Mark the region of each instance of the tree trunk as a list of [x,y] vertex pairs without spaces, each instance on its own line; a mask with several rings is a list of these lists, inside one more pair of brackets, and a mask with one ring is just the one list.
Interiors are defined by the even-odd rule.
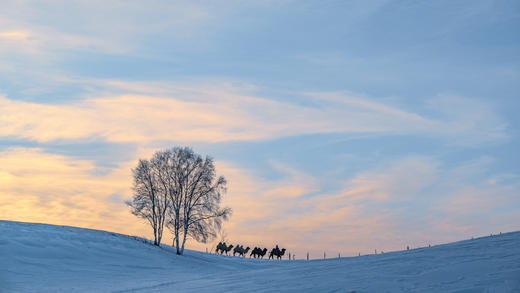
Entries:
[[157,231],[158,227],[157,226],[157,222],[155,210],[155,206],[152,206],[153,213],[152,218],[153,227],[154,233],[154,245],[158,245],[158,235]]
[[162,235],[162,218],[164,218],[160,216],[158,221],[157,238],[157,246],[160,246]]
[[182,246],[180,255],[181,254],[183,254],[185,244],[186,240],[187,230],[185,227],[184,229]]
[[183,253],[180,251],[179,240],[179,218],[178,213],[177,213],[175,225],[175,230],[176,252],[179,256],[180,255]]

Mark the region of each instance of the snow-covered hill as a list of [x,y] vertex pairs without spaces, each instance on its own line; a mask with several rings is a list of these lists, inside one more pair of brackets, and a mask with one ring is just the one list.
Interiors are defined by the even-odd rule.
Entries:
[[234,258],[186,250],[186,256],[177,256],[170,247],[158,248],[129,236],[102,231],[42,224],[0,221],[0,292],[520,292],[520,232],[516,232],[407,251],[348,258],[306,261],[274,261]]

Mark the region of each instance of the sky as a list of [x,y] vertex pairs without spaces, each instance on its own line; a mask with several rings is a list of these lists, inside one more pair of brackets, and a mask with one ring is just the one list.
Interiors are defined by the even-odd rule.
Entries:
[[[124,202],[132,197],[132,171],[139,158],[150,158],[155,151],[176,146],[191,146],[198,153],[215,158],[218,174],[226,177],[229,187],[222,203],[234,210],[220,237],[231,243],[270,247],[278,243],[299,257],[310,251],[312,257],[341,253],[345,256],[423,246],[520,229],[520,119],[517,112],[520,107],[520,4],[516,1],[212,1],[5,1],[0,12],[0,219],[78,226],[112,231],[151,238],[153,233],[144,221],[133,216]],[[203,250],[214,245],[191,242],[188,248]],[[166,233],[165,242],[171,243],[171,234]]]

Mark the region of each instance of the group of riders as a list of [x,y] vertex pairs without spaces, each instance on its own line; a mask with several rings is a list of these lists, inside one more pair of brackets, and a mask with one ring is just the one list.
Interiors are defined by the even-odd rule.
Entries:
[[[228,246],[225,242],[219,242],[216,248],[215,252],[218,254],[228,254],[233,248],[233,256],[237,255],[245,257],[247,253],[252,248],[248,247],[245,248],[241,245],[237,245],[235,248],[232,244]],[[280,249],[277,244],[276,247],[271,250],[268,255],[269,259],[276,257],[277,259],[281,259],[285,253],[286,249],[284,248]],[[267,252],[267,248],[256,247],[250,252],[250,257],[259,258],[263,258]]]

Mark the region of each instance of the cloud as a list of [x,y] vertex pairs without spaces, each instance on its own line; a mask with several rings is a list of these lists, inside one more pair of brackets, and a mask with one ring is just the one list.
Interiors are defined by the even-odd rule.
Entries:
[[456,145],[470,146],[491,143],[501,143],[509,140],[508,127],[506,122],[498,113],[493,104],[488,103],[478,99],[472,99],[452,94],[441,94],[427,101],[426,105],[432,116],[439,120],[445,122],[438,126],[437,131],[452,138],[451,144]]
[[[503,140],[507,137],[504,124],[499,117],[482,104],[463,98],[443,99],[435,105],[439,105],[432,118],[372,99],[341,93],[324,93],[304,94],[309,102],[305,105],[259,97],[253,94],[254,87],[233,86],[225,83],[217,84],[197,84],[179,85],[163,83],[129,83],[113,81],[97,81],[106,91],[80,101],[61,104],[43,104],[12,100],[0,96],[0,108],[3,114],[0,118],[0,136],[11,136],[44,142],[54,140],[99,137],[111,142],[151,142],[156,141],[209,142],[261,140],[300,135],[322,133],[416,134],[446,138],[452,143],[475,145]],[[465,110],[455,116],[449,102],[455,101],[453,105]]]
[[[370,253],[374,247],[374,240],[380,247],[389,248],[395,243],[391,234],[398,222],[392,217],[392,213],[388,210],[367,214],[364,205],[359,200],[351,199],[347,202],[339,203],[337,194],[321,194],[319,183],[317,179],[278,162],[271,162],[273,168],[282,174],[279,178],[268,180],[256,176],[253,171],[240,168],[224,162],[218,162],[217,169],[228,178],[229,188],[224,203],[235,209],[232,218],[225,226],[227,237],[230,241],[269,247],[275,243],[290,248],[291,253],[295,253],[301,258],[308,252],[315,258],[325,250],[335,253],[339,251],[345,254]],[[204,249],[204,245],[193,244],[195,248]]]
[[[9,31],[25,30],[30,31],[33,38],[44,43],[40,48],[42,52],[48,53],[55,48],[68,49],[77,49],[90,51],[93,47],[105,53],[129,52],[129,49],[135,49],[135,40],[143,41],[147,35],[163,32],[170,36],[177,34],[184,37],[200,29],[200,24],[206,24],[213,19],[215,12],[209,5],[202,5],[194,4],[188,1],[164,2],[159,1],[146,6],[126,1],[114,1],[109,3],[97,1],[66,3],[54,2],[41,5],[33,3],[21,3],[17,1],[7,1],[3,3],[5,9],[0,14],[0,25]],[[66,9],[67,13],[55,13]]]
[[179,42],[175,47],[179,47],[193,40],[189,48],[199,47],[207,40],[198,38],[206,33],[208,26],[214,28],[221,19],[227,15],[229,6],[194,3],[190,1],[158,1],[144,5],[127,1],[112,1],[108,3],[101,1],[89,1],[69,2],[58,1],[42,3],[11,1],[2,1],[2,9],[0,13],[0,70],[11,85],[24,81],[23,88],[28,89],[54,87],[54,91],[64,84],[52,84],[56,78],[77,76],[78,72],[71,72],[71,63],[95,56],[99,58],[134,58],[144,60],[156,59],[162,61],[175,59],[168,49],[168,54],[158,54],[157,47],[165,48],[165,42]]
[[449,221],[463,225],[465,231],[474,231],[481,227],[485,227],[500,226],[504,229],[519,229],[513,223],[516,221],[504,221],[505,216],[514,211],[518,211],[520,204],[520,186],[517,179],[519,175],[509,174],[489,174],[487,170],[489,170],[494,161],[491,157],[482,157],[465,163],[448,170],[442,175],[443,180],[439,182],[439,189],[443,190],[443,194],[433,208],[445,215],[445,221]]
[[322,100],[331,104],[341,105],[337,109],[356,109],[356,113],[352,113],[353,117],[360,121],[366,122],[365,116],[371,116],[370,123],[364,125],[377,125],[382,132],[422,134],[428,136],[449,138],[451,145],[472,146],[493,143],[501,143],[509,140],[508,126],[493,105],[480,99],[470,98],[454,94],[441,94],[425,100],[424,104],[414,112],[409,111],[365,97],[352,94],[330,92],[332,93],[307,93],[318,100]]
[[112,230],[131,234],[148,235],[147,226],[129,213],[127,207],[121,202],[114,202],[114,194],[125,198],[129,197],[131,180],[130,165],[126,164],[106,175],[102,176],[94,175],[96,167],[91,161],[81,160],[75,160],[65,156],[49,154],[44,152],[40,149],[28,148],[10,148],[0,153],[0,212],[2,219],[39,222]]
[[0,38],[16,40],[24,40],[28,39],[31,35],[29,32],[25,31],[3,31],[1,32],[0,33]]
[[[146,5],[130,1],[81,1],[77,2],[59,1],[40,3],[13,1],[2,1],[3,8],[0,12],[0,25],[5,31],[0,33],[0,38],[17,39],[19,43],[1,44],[0,51],[4,56],[11,56],[3,61],[13,64],[13,59],[28,58],[40,62],[47,60],[55,65],[77,53],[95,53],[139,57],[150,59],[158,55],[157,47],[166,44],[163,42],[178,42],[176,46],[180,47],[187,43],[198,47],[206,45],[208,32],[221,26],[227,21],[230,15],[239,14],[242,9],[248,7],[263,7],[264,3],[195,3],[191,1],[155,1]],[[161,55],[162,59],[173,59],[170,52]]]
[[[509,222],[517,218],[512,211],[518,211],[518,194],[520,190],[518,185],[504,182],[500,184],[476,183],[489,167],[489,158],[484,158],[448,168],[437,159],[423,156],[410,156],[382,163],[371,170],[363,171],[346,180],[344,188],[336,192],[324,193],[320,191],[320,181],[305,174],[292,175],[294,170],[286,166],[277,170],[286,175],[274,180],[260,180],[249,171],[224,165],[218,166],[230,180],[230,192],[225,202],[237,211],[226,228],[229,238],[235,241],[269,246],[275,243],[289,247],[301,257],[309,250],[314,258],[325,251],[336,253],[340,250],[345,256],[360,253],[372,253],[374,249],[387,251],[401,249],[409,245],[413,247],[452,241],[490,233],[497,233],[496,228],[515,230],[519,226]],[[296,197],[292,193],[293,187],[297,187]],[[467,170],[476,167],[483,171]],[[491,209],[498,213],[488,213]],[[279,190],[280,185],[286,188]]]
[[5,61],[9,63],[23,58],[32,60],[41,64],[48,64],[52,63],[61,57],[58,52],[63,52],[69,50],[80,50],[86,52],[103,52],[109,54],[119,54],[127,52],[128,47],[120,46],[112,40],[104,40],[94,36],[80,35],[49,30],[48,28],[38,28],[29,30],[13,30],[0,32],[0,40],[3,40],[3,46],[0,47],[0,51],[5,56],[11,56],[10,60]]
[[377,167],[378,171],[363,172],[358,174],[352,179],[345,184],[346,189],[341,197],[358,200],[409,200],[420,194],[424,188],[432,184],[437,178],[437,167],[438,163],[427,157],[419,157],[409,157]]

